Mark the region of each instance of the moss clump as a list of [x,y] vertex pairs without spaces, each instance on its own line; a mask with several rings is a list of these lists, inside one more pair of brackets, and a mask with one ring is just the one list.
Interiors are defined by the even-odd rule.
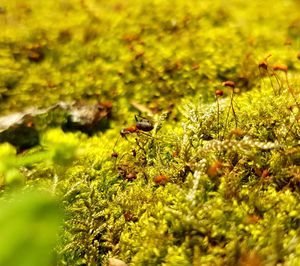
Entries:
[[[0,24],[4,30],[0,38],[0,87],[1,115],[8,115],[14,112],[25,112],[26,108],[49,110],[37,116],[28,112],[24,117],[24,125],[30,128],[33,116],[36,141],[33,145],[28,137],[14,135],[17,125],[12,125],[11,131],[0,131],[0,142],[10,141],[16,148],[6,143],[0,146],[0,204],[12,206],[11,212],[6,208],[0,218],[8,232],[18,232],[12,239],[7,233],[3,238],[10,241],[5,254],[0,252],[0,262],[11,265],[22,265],[11,254],[19,254],[28,265],[106,265],[118,259],[129,265],[298,265],[300,259],[299,222],[299,184],[300,180],[299,113],[299,26],[299,1],[257,1],[245,2],[230,0],[225,7],[223,2],[142,0],[138,2],[130,0],[125,3],[89,0],[26,2],[4,0],[0,9]],[[87,125],[80,119],[90,113],[85,106],[91,106],[95,114]],[[23,228],[40,228],[41,235],[34,235],[33,231]],[[8,139],[16,139],[29,145],[20,146]],[[43,194],[39,203],[33,190]],[[63,107],[47,109],[57,104]],[[135,115],[140,115],[139,121],[134,120]],[[94,129],[95,122],[102,122]],[[37,251],[32,257],[32,249]]]

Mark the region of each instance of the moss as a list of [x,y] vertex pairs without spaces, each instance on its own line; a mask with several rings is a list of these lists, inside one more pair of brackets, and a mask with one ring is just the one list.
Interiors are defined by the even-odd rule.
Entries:
[[[28,110],[47,110],[37,115],[25,111],[20,128],[16,123],[9,129],[0,131],[0,142],[8,141],[17,147],[1,143],[0,150],[1,159],[0,168],[1,202],[18,202],[18,197],[10,195],[22,194],[31,189],[50,192],[49,201],[58,199],[65,214],[53,213],[63,224],[60,231],[55,226],[57,221],[51,217],[43,222],[51,229],[50,235],[60,235],[57,243],[46,241],[47,250],[54,249],[55,257],[45,257],[45,264],[70,265],[106,265],[111,257],[119,259],[130,265],[296,265],[300,259],[299,242],[299,93],[299,26],[299,1],[228,1],[225,7],[223,1],[173,1],[151,0],[118,2],[86,0],[80,1],[9,1],[4,0],[0,9],[0,24],[4,30],[0,37],[0,88],[1,116]],[[40,203],[25,202],[19,217],[32,224],[39,223],[35,213]],[[96,114],[88,125],[81,123],[71,126],[75,114],[80,118],[89,112],[84,108],[91,106],[95,109]],[[36,142],[15,129],[33,126]],[[23,254],[16,234],[10,252]],[[135,115],[139,115],[149,127],[145,131],[135,119]],[[23,224],[13,223],[17,233],[24,231]],[[28,247],[37,248],[33,239],[27,238]],[[58,103],[61,108],[43,109]],[[16,220],[7,214],[3,221]],[[93,127],[95,121],[100,122],[99,127]]]

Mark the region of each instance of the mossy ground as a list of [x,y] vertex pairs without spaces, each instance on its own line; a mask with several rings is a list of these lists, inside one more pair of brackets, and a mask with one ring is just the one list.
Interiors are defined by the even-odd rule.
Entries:
[[[113,106],[109,129],[90,136],[81,132],[65,133],[59,128],[65,117],[57,111],[39,116],[35,122],[40,134],[40,145],[17,154],[13,147],[6,144],[0,145],[1,197],[0,233],[5,237],[0,242],[0,265],[106,265],[109,258],[118,258],[130,265],[251,265],[300,265],[300,145],[299,105],[300,37],[300,2],[295,0],[277,1],[188,1],[178,0],[106,1],[94,0],[30,1],[3,0],[0,7],[0,112],[4,115],[23,110],[27,107],[47,107],[60,101],[79,101],[83,103],[111,102]],[[154,124],[153,131],[132,133],[121,139],[120,130],[134,125],[137,114],[148,117]],[[228,80],[235,81],[235,88],[221,84]]]

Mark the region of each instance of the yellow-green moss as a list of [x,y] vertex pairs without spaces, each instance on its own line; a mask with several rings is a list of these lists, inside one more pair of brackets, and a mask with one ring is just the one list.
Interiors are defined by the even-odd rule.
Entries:
[[[300,176],[299,119],[299,40],[300,32],[299,1],[196,1],[130,0],[125,2],[85,0],[59,1],[13,1],[3,0],[0,7],[0,25],[3,30],[0,39],[0,113],[4,115],[23,110],[28,106],[47,107],[60,101],[79,101],[83,104],[109,101],[114,105],[108,130],[89,136],[81,132],[65,133],[59,129],[67,119],[64,110],[54,109],[33,119],[40,138],[39,145],[28,150],[16,150],[7,144],[0,145],[0,171],[1,205],[11,202],[14,207],[0,217],[12,233],[14,228],[8,226],[11,218],[16,231],[9,253],[0,256],[0,263],[8,264],[10,254],[23,254],[28,265],[39,265],[45,250],[37,251],[30,264],[30,247],[36,248],[36,243],[42,243],[52,256],[43,258],[51,265],[105,265],[109,258],[118,258],[130,265],[241,265],[298,265],[300,259],[299,246],[300,202],[299,193]],[[120,129],[134,126],[137,113],[153,121],[154,129],[149,132],[133,132],[121,138]],[[40,223],[41,233],[58,234],[58,242],[53,246],[54,237],[47,241],[41,236],[18,238],[29,224],[35,225]],[[49,193],[38,203],[31,189]],[[39,207],[54,210],[49,217],[41,212],[42,218],[36,214]],[[221,84],[227,80],[235,81],[235,89]],[[16,195],[29,195],[20,206]],[[65,213],[61,217],[56,198]],[[17,217],[21,220],[26,216],[25,223],[15,222]],[[15,260],[9,265],[22,265],[20,261]],[[59,231],[56,216],[63,224]],[[22,243],[28,247],[24,256]]]

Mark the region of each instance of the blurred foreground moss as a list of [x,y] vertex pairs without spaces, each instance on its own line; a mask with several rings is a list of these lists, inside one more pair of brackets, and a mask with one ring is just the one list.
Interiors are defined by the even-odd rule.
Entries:
[[63,213],[56,198],[46,192],[40,191],[40,192],[28,190],[29,191],[20,191],[2,196],[0,203],[0,232],[1,236],[0,245],[0,265],[24,266],[53,265],[56,259],[55,253],[51,252],[56,244],[60,230],[59,227],[62,221]]
[[0,175],[3,179],[0,186],[4,186],[5,185],[14,187],[16,185],[23,183],[24,177],[20,170],[24,167],[31,167],[36,164],[40,163],[45,166],[51,165],[59,171],[68,165],[75,158],[77,150],[78,139],[70,133],[66,134],[57,129],[58,130],[49,130],[43,135],[42,142],[42,147],[40,150],[30,153],[17,156],[15,148],[8,143],[0,144],[0,155],[2,158],[0,165]]

